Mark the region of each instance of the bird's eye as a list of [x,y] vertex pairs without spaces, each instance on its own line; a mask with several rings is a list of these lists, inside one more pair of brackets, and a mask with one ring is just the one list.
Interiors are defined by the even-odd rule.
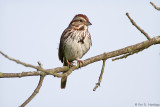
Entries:
[[83,22],[81,19],[80,22]]

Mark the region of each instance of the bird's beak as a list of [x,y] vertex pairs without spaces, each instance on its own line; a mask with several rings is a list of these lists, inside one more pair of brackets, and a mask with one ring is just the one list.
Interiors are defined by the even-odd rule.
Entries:
[[88,21],[87,23],[88,27],[90,25],[92,25],[92,23]]

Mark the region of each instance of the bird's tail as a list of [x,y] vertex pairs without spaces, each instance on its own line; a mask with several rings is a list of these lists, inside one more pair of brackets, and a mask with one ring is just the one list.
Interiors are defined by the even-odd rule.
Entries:
[[67,80],[67,76],[63,77],[61,79],[61,89],[65,89]]
[[[61,89],[65,89],[67,80],[67,76],[65,76],[61,78]],[[64,66],[68,66],[68,65],[65,61],[63,65]],[[65,73],[65,72],[64,71],[64,73]]]

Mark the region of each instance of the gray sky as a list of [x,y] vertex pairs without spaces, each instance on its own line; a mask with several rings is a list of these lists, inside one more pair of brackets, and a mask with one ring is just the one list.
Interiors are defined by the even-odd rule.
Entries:
[[[124,13],[128,12],[138,25],[148,33],[152,37],[160,35],[159,25],[160,23],[160,12],[156,10],[150,5],[149,0],[80,0],[66,0],[68,1],[56,0],[0,0],[0,50],[12,57],[28,63],[36,65],[37,61],[41,61],[44,68],[55,68],[63,65],[58,58],[58,46],[60,37],[63,31],[68,25],[74,16],[75,15],[81,13],[88,16],[92,25],[88,28],[91,34],[93,45],[87,54],[81,59],[85,59],[105,52],[108,52],[141,42],[146,40],[145,36],[138,31],[130,22]],[[114,107],[135,107],[136,103],[146,104],[151,103],[156,104],[160,104],[160,72],[159,68],[160,64],[160,45],[155,45],[144,51],[124,59],[113,62],[109,59],[106,63],[106,66],[101,85],[96,92],[92,91],[95,84],[98,80],[102,64],[102,61],[94,63],[73,72],[69,77],[67,82],[67,86],[65,90],[60,90],[60,78],[56,78],[52,76],[46,76],[43,84],[38,95],[26,106],[29,107],[73,107],[107,107],[105,106]],[[36,87],[40,77],[26,77],[24,78],[14,78],[0,79],[0,103],[2,107],[17,107],[23,103],[32,93]],[[12,73],[28,71],[34,71],[34,69],[27,68],[10,61],[0,55],[0,72]],[[156,5],[160,6],[159,1],[153,0]]]

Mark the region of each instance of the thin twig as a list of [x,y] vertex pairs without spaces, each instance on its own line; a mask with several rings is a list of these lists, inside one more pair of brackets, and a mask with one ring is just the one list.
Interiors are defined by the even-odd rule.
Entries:
[[113,61],[121,59],[126,58],[130,55],[132,55],[132,53],[128,53],[119,57],[113,58],[112,61]]
[[141,49],[139,50],[135,50],[134,52],[130,52],[119,57],[117,57],[111,60],[113,61],[121,59],[126,58],[129,56],[142,51],[143,50],[145,49]]
[[38,85],[32,94],[20,107],[24,107],[26,105],[36,96],[40,89],[42,85],[45,75],[46,74],[42,75],[41,74],[40,79]]
[[42,64],[39,60],[38,63],[39,67],[43,68],[42,67],[43,65]]
[[155,9],[160,10],[160,7],[158,7],[152,2],[149,3],[155,8]]
[[99,77],[98,83],[96,83],[96,85],[93,90],[93,91],[97,91],[95,90],[99,87],[102,80],[102,77],[104,72],[105,64],[106,60],[103,60],[103,63],[100,76]]
[[39,68],[39,66],[35,66],[30,64],[25,63],[16,59],[12,58],[0,51],[0,55],[1,54],[8,59],[17,63],[18,64],[24,65],[25,67],[29,67],[37,69]]
[[135,22],[129,15],[129,13],[126,13],[127,17],[129,18],[131,22],[139,31],[145,35],[148,40],[150,40],[151,39],[149,35],[142,29],[138,26]]

